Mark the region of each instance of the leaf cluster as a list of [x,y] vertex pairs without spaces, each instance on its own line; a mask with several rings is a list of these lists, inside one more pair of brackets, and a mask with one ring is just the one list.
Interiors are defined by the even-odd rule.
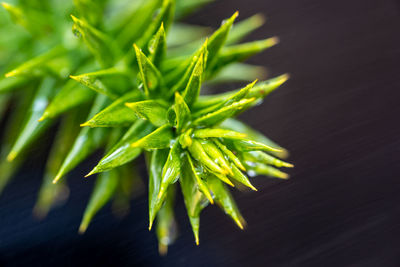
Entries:
[[[263,24],[263,16],[257,15],[236,23],[237,12],[222,22],[221,26],[211,34],[208,28],[186,24],[176,21],[208,1],[182,0],[94,1],[90,0],[58,1],[21,0],[16,3],[2,3],[11,20],[0,18],[0,70],[6,76],[0,79],[0,120],[9,102],[14,106],[2,141],[0,155],[0,192],[20,165],[29,158],[29,147],[42,140],[44,135],[58,123],[57,133],[47,164],[44,179],[34,211],[37,216],[45,216],[53,206],[65,200],[68,190],[65,179],[68,173],[97,150],[105,149],[104,155],[98,163],[87,175],[99,174],[80,226],[79,231],[84,233],[95,214],[111,199],[115,210],[127,210],[134,188],[140,187],[142,182],[134,170],[135,160],[144,152],[148,168],[149,230],[155,220],[160,253],[164,253],[176,237],[176,223],[174,215],[174,201],[179,183],[196,243],[199,243],[200,212],[207,206],[216,203],[243,230],[245,222],[230,192],[229,187],[246,187],[255,190],[250,177],[258,174],[285,179],[289,176],[277,168],[293,166],[281,160],[287,154],[286,150],[236,119],[237,115],[258,104],[288,79],[286,74],[262,82],[254,81],[255,77],[261,75],[260,68],[243,63],[246,59],[278,43],[277,37],[240,44],[243,38]],[[200,92],[210,85],[228,81],[252,81],[243,87],[226,93],[206,95]],[[10,42],[7,32],[17,31]]]

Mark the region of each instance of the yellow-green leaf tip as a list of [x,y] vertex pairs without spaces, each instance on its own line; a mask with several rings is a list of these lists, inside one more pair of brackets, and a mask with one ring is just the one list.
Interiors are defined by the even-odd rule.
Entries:
[[1,4],[6,10],[10,10],[13,6],[5,2],[2,2]]
[[88,226],[87,223],[82,222],[80,226],[78,231],[80,235],[81,234],[84,234],[86,231]]
[[12,151],[8,154],[7,159],[8,160],[6,161],[11,162],[17,157],[18,153],[14,151]]

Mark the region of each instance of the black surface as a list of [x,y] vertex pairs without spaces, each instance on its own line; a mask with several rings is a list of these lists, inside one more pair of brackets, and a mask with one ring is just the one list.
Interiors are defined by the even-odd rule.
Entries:
[[180,223],[180,235],[166,257],[159,257],[154,233],[147,232],[147,201],[145,196],[132,202],[132,213],[120,221],[112,216],[109,207],[100,212],[84,236],[77,235],[77,230],[91,187],[91,181],[80,178],[92,166],[88,162],[70,176],[71,195],[67,205],[52,212],[44,222],[32,220],[31,211],[41,177],[40,159],[29,162],[0,198],[0,265],[93,266],[100,265],[116,266],[120,265],[197,266],[400,266],[400,225],[399,221],[400,183],[399,71],[400,49],[400,18],[399,5],[396,1],[382,0],[327,1],[311,0],[274,1],[270,0],[224,1],[220,0],[193,16],[190,21],[205,25],[217,25],[236,10],[240,10],[240,19],[258,12],[266,13],[268,20],[266,26],[252,35],[250,39],[279,35],[281,44],[252,59],[252,63],[268,66],[271,76],[289,72],[292,78],[280,91],[275,93],[262,105],[244,114],[241,118],[291,150],[290,161],[296,164],[289,181],[279,181],[261,177],[254,180],[259,192],[235,193],[235,197],[248,223],[247,230],[241,231],[216,207],[206,209],[202,214],[200,247],[195,246],[182,201],[178,201],[177,218]]

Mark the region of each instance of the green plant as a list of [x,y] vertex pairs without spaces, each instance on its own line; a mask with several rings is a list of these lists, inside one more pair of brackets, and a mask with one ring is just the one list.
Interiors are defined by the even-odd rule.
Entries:
[[215,202],[243,229],[245,222],[226,186],[242,185],[256,190],[245,173],[253,176],[258,174],[285,179],[287,175],[275,167],[293,167],[280,159],[287,154],[286,150],[237,120],[232,118],[258,103],[287,80],[288,76],[284,75],[262,82],[255,81],[240,89],[219,94],[200,95],[201,88],[226,81],[248,81],[263,75],[262,68],[240,63],[249,57],[276,44],[277,38],[238,44],[248,34],[263,24],[262,16],[258,15],[234,24],[237,14],[224,21],[220,28],[207,38],[210,29],[175,22],[209,0],[182,0],[94,1],[88,0],[60,1],[21,0],[3,6],[17,26],[12,25],[8,18],[0,15],[0,71],[6,75],[0,81],[0,120],[8,103],[12,103],[12,113],[5,131],[1,148],[0,192],[21,164],[26,160],[31,145],[40,140],[44,133],[60,120],[58,130],[48,161],[44,179],[34,211],[40,217],[45,216],[53,205],[64,198],[66,189],[65,176],[96,150],[105,148],[106,154],[88,175],[99,173],[93,192],[86,209],[79,231],[84,232],[99,209],[113,198],[118,211],[126,209],[134,186],[140,183],[132,162],[144,152],[149,174],[149,230],[155,219],[160,252],[166,252],[167,247],[174,239],[174,215],[173,206],[177,183],[180,186],[197,245],[199,241],[199,217],[202,209]]

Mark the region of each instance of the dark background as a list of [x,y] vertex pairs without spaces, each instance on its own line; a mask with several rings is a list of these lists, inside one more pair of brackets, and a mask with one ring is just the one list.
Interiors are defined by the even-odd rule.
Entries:
[[242,119],[291,150],[290,161],[296,164],[289,181],[280,181],[263,177],[256,178],[254,183],[260,192],[234,192],[235,198],[249,225],[245,231],[241,231],[216,207],[205,209],[202,214],[199,248],[195,246],[181,198],[177,202],[177,217],[180,233],[175,245],[171,246],[167,257],[159,257],[154,232],[147,232],[147,197],[142,197],[133,201],[131,213],[120,221],[113,217],[108,206],[98,214],[85,235],[77,235],[77,229],[92,186],[92,180],[82,180],[82,176],[93,164],[88,161],[70,175],[71,195],[67,205],[54,211],[42,223],[33,219],[31,211],[40,182],[43,168],[40,157],[29,162],[0,197],[0,265],[75,265],[203,266],[400,266],[400,176],[399,78],[400,42],[400,19],[399,4],[393,0],[343,0],[339,1],[301,0],[284,1],[274,0],[221,0],[208,6],[189,19],[190,22],[217,27],[222,19],[239,10],[241,19],[260,12],[268,16],[267,24],[248,39],[255,39],[278,35],[282,41],[279,45],[252,59],[251,63],[267,66],[272,77],[289,71],[291,80],[266,100],[264,104],[244,114]]

